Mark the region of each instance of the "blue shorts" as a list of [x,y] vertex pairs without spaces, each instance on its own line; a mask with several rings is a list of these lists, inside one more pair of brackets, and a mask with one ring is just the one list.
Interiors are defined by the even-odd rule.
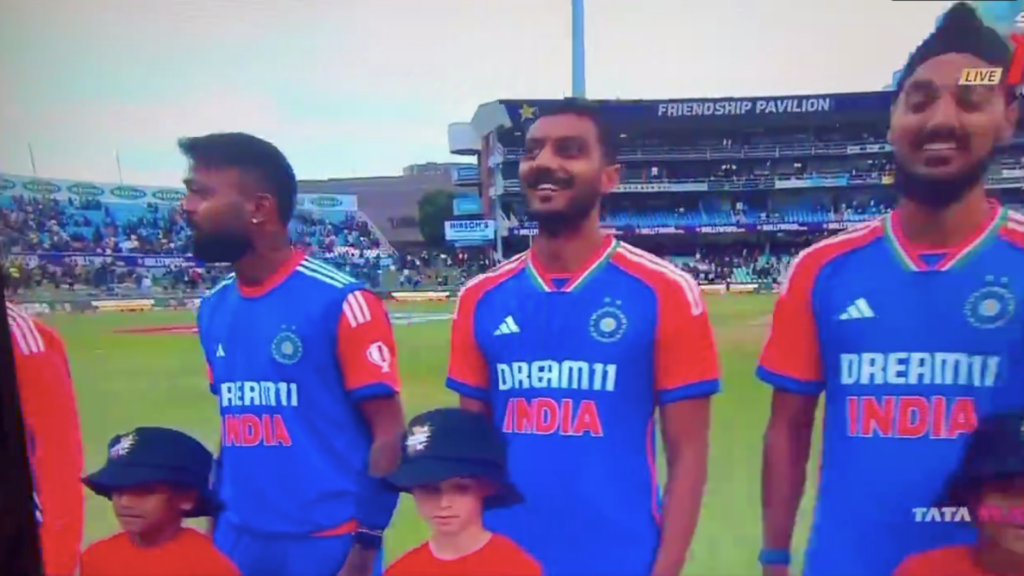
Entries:
[[[214,542],[217,548],[235,563],[243,576],[336,576],[341,570],[352,544],[352,534],[320,537],[306,536],[274,535],[251,532],[225,521],[217,522],[214,534]],[[382,576],[382,550],[375,564],[373,576]]]

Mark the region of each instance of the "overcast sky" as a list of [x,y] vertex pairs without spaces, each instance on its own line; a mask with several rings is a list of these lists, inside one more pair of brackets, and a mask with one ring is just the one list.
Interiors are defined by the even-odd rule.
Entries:
[[[301,178],[391,175],[410,163],[459,160],[448,155],[446,125],[469,120],[479,104],[501,98],[560,98],[571,90],[570,0],[0,0],[0,172],[31,174],[28,146],[31,142],[40,176],[109,182],[118,180],[114,152],[118,149],[126,184],[178,185],[184,168],[175,144],[177,137],[229,130],[247,131],[271,140],[286,152]],[[931,29],[948,2],[777,0],[717,0],[697,3],[674,0],[586,0],[588,96],[594,98],[687,98],[800,94],[875,90],[882,88]]]

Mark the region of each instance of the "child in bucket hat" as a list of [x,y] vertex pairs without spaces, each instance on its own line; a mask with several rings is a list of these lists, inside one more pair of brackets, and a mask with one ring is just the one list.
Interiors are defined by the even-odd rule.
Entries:
[[111,500],[117,518],[123,532],[92,545],[83,553],[80,576],[236,576],[240,573],[230,560],[218,551],[208,537],[192,529],[182,527],[183,519],[210,516],[219,509],[219,501],[209,486],[214,457],[203,444],[185,433],[168,428],[144,427],[113,438],[108,445],[108,457],[105,466],[82,479],[85,486],[98,495]]
[[946,489],[937,505],[941,507],[966,508],[973,523],[978,528],[978,542],[973,545],[948,546],[908,557],[897,569],[894,576],[997,576],[1024,575],[1024,414],[999,414],[982,419],[968,441],[959,466],[948,481]]
[[507,537],[489,532],[483,526],[482,514],[484,510],[512,506],[523,502],[523,497],[507,476],[505,438],[487,416],[455,408],[443,408],[427,412],[412,419],[405,437],[405,449],[400,466],[387,478],[397,489],[411,493],[419,513],[430,526],[431,534],[429,541],[404,555],[387,569],[385,576],[451,576],[469,574],[476,576],[540,576],[543,572],[538,562]]

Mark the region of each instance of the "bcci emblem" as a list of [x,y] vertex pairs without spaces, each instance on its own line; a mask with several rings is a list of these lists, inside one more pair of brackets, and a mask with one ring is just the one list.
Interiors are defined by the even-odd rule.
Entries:
[[134,432],[131,432],[120,437],[114,446],[111,447],[109,451],[109,457],[113,459],[125,456],[130,452],[136,441],[136,436]]
[[411,456],[423,450],[427,447],[431,434],[431,430],[429,426],[412,426],[409,432],[405,443],[407,454]]
[[627,319],[618,307],[621,306],[621,302],[606,298],[604,301],[605,305],[591,316],[589,324],[590,333],[593,338],[601,342],[608,343],[615,342],[621,338],[628,324]]
[[986,280],[986,286],[973,293],[968,299],[964,309],[967,319],[973,326],[983,329],[990,329],[1002,326],[1008,322],[1015,312],[1015,299],[1011,291],[1007,288],[1008,280],[1004,277],[997,282],[994,277],[988,276]]
[[303,350],[302,344],[298,337],[289,331],[284,331],[275,338],[271,345],[273,357],[279,362],[283,364],[294,364],[301,358]]

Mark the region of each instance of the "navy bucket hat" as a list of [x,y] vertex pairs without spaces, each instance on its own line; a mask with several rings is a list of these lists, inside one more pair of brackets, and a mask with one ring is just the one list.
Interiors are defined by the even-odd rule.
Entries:
[[523,496],[509,479],[507,469],[507,449],[504,436],[487,416],[456,408],[441,408],[424,413],[412,419],[405,436],[403,456],[400,465],[386,480],[403,492],[421,486],[435,485],[452,478],[479,478],[493,483],[497,488],[496,493],[486,498],[483,504],[486,509],[509,507],[523,502]]
[[96,494],[109,499],[115,491],[150,485],[163,484],[186,490],[195,490],[198,494],[196,507],[185,515],[191,517],[213,516],[220,510],[220,503],[210,486],[214,460],[212,453],[200,442],[187,434],[173,429],[157,427],[142,427],[126,434],[116,436],[108,443],[108,459],[102,468],[84,478],[83,483]]
[[946,506],[967,506],[983,485],[988,482],[1024,476],[1024,414],[1013,413],[992,415],[981,419],[976,429],[968,439],[959,466],[947,483],[939,505]]

